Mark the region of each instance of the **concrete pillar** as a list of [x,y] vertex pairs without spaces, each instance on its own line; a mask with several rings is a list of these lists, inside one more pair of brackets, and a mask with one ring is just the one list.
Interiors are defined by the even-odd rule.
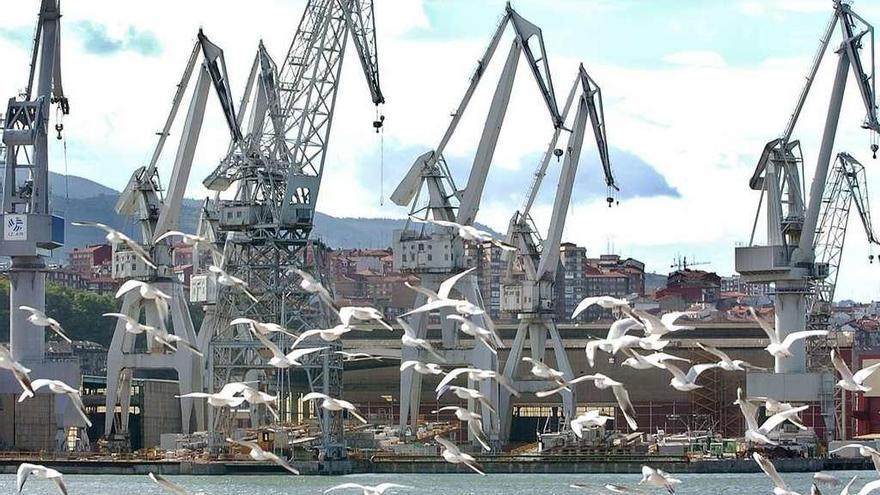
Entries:
[[43,311],[45,307],[46,266],[44,258],[37,256],[23,256],[21,257],[12,257],[12,265],[9,273],[10,283],[10,349],[15,359],[23,363],[42,363],[45,355],[45,328],[36,326],[26,320],[30,313],[17,309],[23,305],[30,306]]
[[[780,339],[784,340],[787,335],[794,332],[806,330],[805,296],[800,282],[792,285],[782,282],[776,282],[776,288],[777,292],[775,298],[775,325]],[[790,347],[791,357],[778,357],[775,361],[775,373],[806,373],[806,341],[802,339],[797,341]]]

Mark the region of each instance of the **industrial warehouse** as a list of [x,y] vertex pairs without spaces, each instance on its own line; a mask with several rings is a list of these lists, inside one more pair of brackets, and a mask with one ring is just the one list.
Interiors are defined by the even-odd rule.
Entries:
[[[572,81],[554,81],[557,47],[524,8],[500,3],[499,18],[481,20],[484,44],[470,73],[432,75],[462,87],[449,115],[430,115],[435,146],[409,153],[392,190],[384,190],[386,95],[380,82],[379,43],[384,5],[370,0],[308,0],[284,59],[261,41],[248,61],[229,58],[209,26],[195,27],[192,47],[167,47],[168,60],[186,60],[168,82],[170,106],[141,165],[121,164],[129,181],[119,191],[68,172],[66,116],[81,109],[61,84],[82,76],[63,63],[61,0],[41,0],[24,87],[3,113],[2,290],[8,291],[8,340],[0,351],[0,471],[16,474],[18,492],[29,477],[51,479],[67,494],[62,475],[146,475],[166,491],[188,493],[163,475],[321,474],[643,473],[642,484],[675,493],[676,473],[767,473],[779,493],[793,493],[777,472],[817,472],[812,488],[830,482],[822,470],[880,470],[880,303],[841,298],[846,264],[873,270],[876,260],[844,256],[852,244],[880,245],[871,221],[868,157],[878,152],[873,27],[849,1],[827,1],[828,20],[800,88],[789,88],[792,113],[778,115],[781,133],[767,136],[751,151],[758,161],[750,175],[715,192],[746,191],[752,204],[737,206],[751,226],[746,241],[717,252],[736,272],[720,275],[699,258],[686,255],[686,231],[707,227],[669,218],[668,230],[681,230],[681,249],[666,267],[612,243],[601,252],[573,241],[591,226],[573,222],[579,198],[597,193],[578,178],[588,175],[609,215],[640,196],[627,196],[630,162],[616,160],[612,85],[603,83],[602,64],[586,60],[562,69]],[[381,207],[396,208],[397,218],[340,218],[318,211],[323,181],[347,143],[329,139],[335,115],[363,119],[362,133],[377,136]],[[523,100],[542,115],[526,125],[544,138],[544,149],[529,149],[528,180],[494,185],[510,141],[502,141]],[[804,109],[814,100],[822,105],[821,132],[801,148],[799,123],[816,115]],[[358,85],[375,110],[336,108],[340,88]],[[868,135],[867,149],[839,149],[838,133]],[[202,150],[213,158],[210,174],[198,176]],[[237,65],[250,67],[242,81],[230,76]],[[222,147],[209,131],[215,123],[223,132]],[[643,228],[614,217],[622,231]],[[843,117],[851,110],[865,115],[860,123]],[[627,492],[625,485],[605,484],[607,492]],[[368,495],[385,489],[356,485]],[[464,157],[459,141],[471,142]]]

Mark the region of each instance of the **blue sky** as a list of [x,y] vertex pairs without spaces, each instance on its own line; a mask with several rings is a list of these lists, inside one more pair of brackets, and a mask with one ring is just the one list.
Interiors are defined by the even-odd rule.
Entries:
[[[748,241],[759,196],[746,186],[762,146],[782,131],[830,13],[831,0],[521,0],[513,3],[520,14],[543,28],[557,95],[562,99],[580,62],[603,89],[611,155],[621,189],[619,206],[608,209],[592,137],[586,139],[565,238],[586,246],[593,256],[609,250],[646,260],[649,268],[664,273],[679,253],[707,262],[721,274],[733,273],[733,245]],[[67,171],[121,189],[132,171],[149,157],[199,27],[226,52],[233,92],[240,94],[258,42],[261,38],[277,61],[283,57],[302,12],[304,0],[252,0],[245,10],[234,0],[156,1],[136,12],[113,0],[63,1],[63,78],[72,109],[65,122],[68,150]],[[383,90],[387,98],[384,144],[369,126],[375,115],[353,52],[347,56],[318,210],[337,216],[401,217],[407,211],[378,198],[389,194],[417,155],[435,147],[505,6],[502,0],[376,0]],[[520,206],[533,170],[552,130],[530,74],[521,68],[477,220],[503,232],[514,209]],[[0,95],[12,95],[25,84],[30,39],[38,1],[4,5],[4,27],[0,29]],[[510,37],[507,32],[446,155],[463,185]],[[866,262],[870,250],[859,232],[849,235],[839,296],[877,300],[880,280]],[[880,204],[880,183],[867,151],[869,136],[858,127],[865,112],[852,86],[845,100],[836,150],[848,150],[866,163],[875,206]],[[189,196],[204,196],[200,183],[224,154],[228,136],[212,96],[188,189]],[[829,88],[831,63],[826,60],[795,134],[804,144],[807,171],[812,170]],[[534,217],[546,228],[558,167],[552,167]],[[167,180],[180,128],[177,123],[159,168]],[[880,2],[859,1],[854,6],[866,19],[880,19]],[[65,172],[61,144],[52,140],[52,170]]]

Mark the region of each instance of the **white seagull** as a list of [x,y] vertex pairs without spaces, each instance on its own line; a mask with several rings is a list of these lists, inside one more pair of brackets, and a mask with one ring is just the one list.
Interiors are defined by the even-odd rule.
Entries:
[[245,324],[249,325],[252,331],[260,333],[262,335],[267,336],[272,333],[280,333],[294,338],[298,337],[282,326],[278,324],[269,322],[261,322],[250,318],[240,317],[232,320],[229,324],[230,326],[242,324]]
[[489,400],[479,391],[470,388],[451,385],[446,390],[451,390],[456,397],[466,400],[475,400],[490,411],[494,413],[496,411]]
[[276,405],[278,397],[261,391],[248,384],[256,382],[232,382],[225,385],[221,391],[230,394],[236,395],[240,394],[249,404],[254,405],[263,404],[272,414],[276,421],[281,420]]
[[328,329],[312,329],[302,332],[294,341],[292,345],[293,348],[297,347],[303,341],[312,337],[317,336],[322,340],[328,342],[332,342],[340,339],[345,334],[355,329],[343,324],[340,324]]
[[31,370],[25,367],[18,362],[14,360],[10,351],[9,348],[4,345],[0,344],[0,368],[10,370],[13,374],[15,378],[19,383],[23,390],[23,395],[26,394],[30,397],[34,397],[34,392],[29,375]]
[[471,225],[463,225],[455,222],[449,221],[429,219],[421,219],[414,216],[410,215],[411,220],[418,223],[431,223],[443,227],[457,230],[457,234],[462,240],[480,243],[488,242],[506,251],[517,251],[516,247],[501,241],[494,238],[490,232],[478,229]]
[[404,285],[413,290],[426,296],[427,303],[429,303],[441,300],[448,300],[453,288],[458,282],[462,278],[476,269],[475,266],[452,276],[441,282],[437,292],[423,286],[416,286],[412,285],[408,282],[404,282]]
[[160,320],[164,323],[167,320],[169,312],[169,303],[171,296],[158,289],[152,285],[142,281],[132,279],[124,282],[116,292],[115,297],[119,298],[130,291],[137,290],[142,299],[153,301],[159,315]]
[[[88,426],[91,427],[92,423],[88,417],[86,410],[81,398],[79,390],[72,387],[60,380],[42,379],[34,379],[31,383],[34,392],[43,387],[47,387],[53,394],[65,395],[71,400],[77,412]],[[33,395],[29,391],[24,391],[19,397],[18,402],[21,402]]]
[[299,471],[294,468],[274,453],[262,450],[256,442],[243,440],[239,441],[227,438],[227,442],[236,445],[249,448],[250,449],[249,456],[256,461],[267,461],[272,462],[282,467],[293,474],[300,475]]
[[293,268],[287,273],[293,273],[297,275],[301,278],[300,287],[304,290],[312,294],[314,294],[326,305],[331,308],[336,308],[332,297],[329,291],[316,279],[310,274],[298,268]]
[[240,382],[232,382],[223,386],[220,391],[215,393],[197,392],[193,392],[176,396],[178,398],[203,398],[207,399],[208,404],[214,407],[224,407],[235,408],[239,406],[246,400],[244,395],[241,394],[242,390],[242,386],[248,386]]
[[23,306],[19,306],[19,310],[27,311],[31,313],[27,320],[36,326],[48,327],[63,339],[69,343],[73,341],[66,335],[65,331],[59,322],[53,318],[49,317],[41,310],[28,306],[21,305]]
[[[191,495],[188,491],[178,484],[172,482],[163,476],[155,474],[151,472],[147,475],[155,484],[167,491],[176,495]],[[196,492],[196,495],[205,495],[204,492]]]
[[480,465],[476,461],[474,457],[469,454],[460,451],[456,445],[450,441],[439,436],[435,436],[434,440],[440,444],[443,449],[441,453],[442,457],[448,462],[454,464],[464,464],[469,468],[481,475],[485,475],[485,473]]
[[203,353],[193,344],[175,334],[171,334],[165,329],[142,324],[129,316],[121,313],[105,313],[101,316],[110,317],[114,317],[125,320],[125,332],[132,334],[137,334],[146,333],[159,343],[173,351],[177,351],[178,344],[181,344],[198,356],[202,357]]
[[337,490],[341,490],[352,489],[361,490],[363,495],[384,495],[386,491],[400,489],[410,489],[414,487],[392,483],[383,483],[373,486],[347,482],[349,483],[343,483],[330,488],[323,492],[326,493]]
[[613,419],[613,417],[603,415],[597,410],[591,410],[570,420],[570,426],[574,434],[579,438],[583,438],[583,429],[596,426],[604,426],[607,421]]
[[363,306],[363,307],[346,306],[339,309],[339,318],[343,325],[348,326],[352,326],[352,320],[367,321],[375,321],[387,329],[393,331],[393,329],[388,323],[384,321],[382,313],[377,309],[370,307]]
[[342,356],[344,362],[354,362],[372,360],[380,361],[386,358],[382,356],[375,356],[368,353],[361,352],[357,352],[335,351],[335,354]]
[[474,381],[480,381],[489,379],[493,379],[500,385],[506,389],[514,396],[519,397],[520,393],[515,389],[509,379],[502,374],[494,371],[468,367],[469,368],[456,368],[448,372],[444,378],[438,384],[435,389],[439,397],[445,390],[448,384],[461,375],[467,375],[468,379]]
[[243,292],[249,298],[255,303],[259,302],[257,298],[248,290],[248,284],[243,280],[237,277],[231,275],[221,268],[214,265],[211,265],[207,268],[212,272],[217,274],[216,282],[220,284],[226,286],[237,288]]
[[415,331],[406,321],[401,318],[397,318],[397,323],[400,325],[404,332],[401,338],[401,343],[403,346],[415,348],[424,350],[430,354],[434,359],[442,363],[446,363],[446,359],[438,353],[435,350],[431,344],[427,339],[418,338]]
[[320,407],[330,411],[334,411],[347,410],[353,416],[363,423],[365,424],[369,422],[360,414],[358,410],[351,402],[340,399],[336,399],[324,394],[316,392],[311,392],[302,397],[302,401],[317,400],[322,400]]
[[642,465],[642,478],[639,482],[639,484],[645,484],[666,489],[668,493],[673,494],[675,493],[675,489],[674,485],[681,483],[681,480],[672,477],[667,473],[659,469],[656,469],[646,465]]
[[661,352],[657,352],[647,355],[642,355],[632,349],[623,349],[624,354],[630,356],[621,363],[622,366],[627,366],[639,370],[656,369],[665,369],[664,361],[677,361],[691,363],[688,359]]
[[746,399],[742,397],[742,390],[738,389],[738,398],[734,403],[739,405],[746,422],[746,430],[744,436],[746,440],[762,444],[777,445],[777,443],[769,439],[768,434],[778,426],[793,417],[797,417],[798,413],[808,408],[810,406],[804,406],[792,408],[785,411],[776,413],[768,418],[759,426],[757,423],[757,410],[756,406]]
[[173,230],[166,232],[155,239],[154,242],[157,243],[162,240],[170,237],[177,236],[181,237],[181,243],[187,246],[195,248],[204,248],[222,257],[224,253],[216,247],[214,243],[205,237]]
[[285,369],[294,366],[302,366],[300,359],[306,355],[327,349],[327,347],[293,348],[290,352],[286,354],[275,344],[266,337],[254,331],[252,333],[257,340],[272,353],[272,358],[269,359],[268,364],[276,368]]
[[872,388],[864,384],[866,379],[880,368],[880,362],[864,368],[854,374],[852,372],[846,363],[836,350],[837,349],[831,349],[831,358],[833,366],[840,374],[841,378],[836,385],[841,388],[853,392],[870,392]]
[[610,309],[619,308],[625,312],[623,313],[631,313],[629,300],[625,299],[617,298],[610,296],[592,296],[584,299],[578,304],[572,314],[571,319],[576,318],[581,313],[593,305],[598,305],[605,309]]
[[628,392],[622,383],[614,380],[600,373],[597,373],[591,376],[594,386],[599,389],[604,389],[611,388],[621,412],[631,429],[638,430],[638,426],[636,420],[636,411],[630,399]]
[[675,322],[681,318],[686,317],[693,317],[699,314],[694,312],[670,312],[658,317],[645,311],[634,309],[633,313],[640,321],[644,325],[646,336],[655,335],[659,337],[670,333],[685,330],[693,330],[694,326],[678,325]]
[[488,443],[488,439],[483,431],[482,416],[465,408],[454,406],[446,406],[433,411],[432,414],[434,414],[445,411],[453,411],[457,419],[467,422],[469,430],[483,447],[487,451],[492,451]]
[[696,345],[701,349],[715,356],[721,360],[716,363],[718,367],[726,371],[746,371],[747,369],[751,369],[761,371],[765,371],[767,369],[755,366],[743,360],[734,360],[730,358],[730,356],[723,351],[715,347],[697,342]]
[[416,372],[423,375],[438,375],[443,374],[442,368],[438,365],[434,363],[426,363],[415,360],[409,360],[403,362],[400,367],[401,372],[411,368]]
[[769,353],[775,357],[779,358],[784,357],[792,357],[789,349],[792,344],[798,340],[816,336],[825,336],[829,332],[825,330],[814,330],[793,332],[787,335],[784,339],[780,339],[778,331],[757,315],[752,307],[748,307],[749,311],[753,318],[765,332],[769,338],[770,344],[764,349]]
[[71,225],[99,228],[107,233],[105,237],[107,241],[116,246],[123,244],[127,247],[146,264],[153,269],[157,268],[147,252],[141,245],[133,240],[123,233],[116,230],[104,224],[95,222],[75,221]]
[[696,382],[700,374],[708,370],[720,367],[717,363],[708,363],[698,364],[691,367],[686,374],[679,368],[671,363],[666,363],[664,368],[674,376],[670,381],[670,385],[678,391],[687,392],[702,388],[702,386],[697,384]]
[[595,358],[596,350],[600,349],[608,353],[612,353],[616,346],[619,350],[622,346],[618,343],[622,337],[626,336],[627,332],[631,330],[642,326],[640,322],[634,318],[630,317],[626,317],[617,320],[610,326],[605,338],[592,340],[587,343],[585,350],[588,361],[592,368],[595,364]]
[[876,471],[880,472],[880,451],[877,450],[867,445],[859,444],[847,444],[829,451],[829,454],[833,454],[845,449],[853,448],[858,449],[859,454],[863,457],[871,459]]
[[504,348],[504,343],[498,335],[493,329],[488,329],[481,327],[470,320],[458,314],[447,315],[447,319],[453,320],[459,322],[459,330],[463,333],[483,342],[490,351],[497,354],[496,348]]
[[17,492],[21,492],[25,483],[30,476],[34,476],[40,478],[53,481],[57,486],[63,495],[67,495],[67,490],[64,482],[62,473],[54,469],[40,465],[28,463],[23,463],[18,466],[16,478]]

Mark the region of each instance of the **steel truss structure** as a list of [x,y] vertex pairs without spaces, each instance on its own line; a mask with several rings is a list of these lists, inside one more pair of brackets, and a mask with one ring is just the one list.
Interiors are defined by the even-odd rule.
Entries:
[[[385,102],[380,90],[373,0],[309,0],[283,65],[277,68],[263,46],[259,48],[244,95],[252,107],[243,146],[230,146],[230,152],[203,184],[213,191],[224,191],[235,184],[234,199],[214,201],[211,218],[220,239],[225,238],[224,270],[246,282],[259,301],[255,302],[235,289],[217,285],[216,303],[202,330],[209,338],[208,389],[217,390],[227,382],[241,380],[254,373],[265,374],[271,390],[278,393],[285,412],[292,408],[290,371],[268,370],[258,347],[244,330],[229,327],[228,322],[239,315],[280,324],[293,330],[321,327],[329,322],[326,314],[298,286],[298,277],[289,271],[295,266],[319,275],[315,257],[307,250],[324,167],[344,54],[349,37],[355,46],[375,105]],[[341,394],[342,363],[337,344],[303,363],[311,389],[337,397]],[[341,415],[320,409],[325,458],[345,457]],[[378,131],[381,119],[373,123]]]

